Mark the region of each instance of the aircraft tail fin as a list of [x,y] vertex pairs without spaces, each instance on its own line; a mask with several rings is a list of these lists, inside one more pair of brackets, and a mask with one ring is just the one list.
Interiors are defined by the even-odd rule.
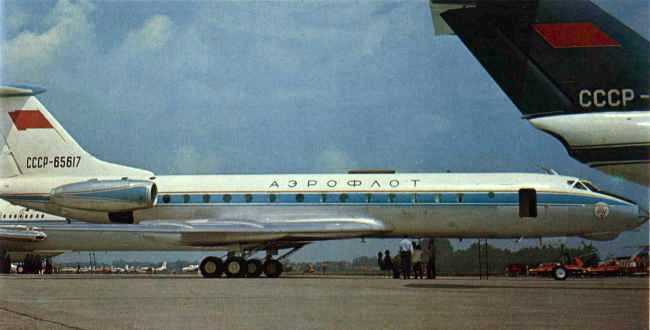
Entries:
[[[435,34],[447,34],[450,30],[456,34],[523,114],[527,118],[551,115],[609,111],[650,111],[649,84],[649,45],[648,41],[594,4],[586,0],[559,1],[555,0],[472,0],[430,0],[435,27],[442,29]],[[437,15],[443,19],[446,26],[441,24]]]
[[39,101],[36,96],[45,90],[28,86],[17,86],[0,86],[0,129],[2,149],[0,156],[0,177],[10,177],[22,175],[59,176],[85,176],[89,175],[143,177],[153,176],[151,172],[101,161],[85,151],[66,131],[60,124]]

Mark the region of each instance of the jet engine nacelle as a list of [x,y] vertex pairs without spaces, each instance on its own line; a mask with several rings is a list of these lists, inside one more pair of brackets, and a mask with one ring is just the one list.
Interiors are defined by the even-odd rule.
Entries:
[[156,205],[157,188],[155,183],[143,180],[131,180],[127,179],[119,180],[96,180],[68,184],[57,187],[50,192],[50,201],[58,206],[71,209],[116,213],[121,213],[141,209],[151,208]]

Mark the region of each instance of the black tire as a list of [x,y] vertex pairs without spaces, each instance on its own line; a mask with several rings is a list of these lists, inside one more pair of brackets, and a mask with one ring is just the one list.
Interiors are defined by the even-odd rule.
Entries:
[[251,259],[247,261],[247,271],[246,276],[250,278],[255,278],[260,277],[263,271],[263,266],[262,262],[258,259]]
[[272,259],[265,262],[263,267],[266,277],[271,278],[275,278],[279,277],[282,273],[283,271],[283,267],[282,265],[279,261]]
[[212,256],[208,256],[201,260],[199,267],[199,271],[201,275],[205,278],[216,278],[221,277],[224,271],[224,265],[221,259],[217,257]]
[[557,266],[559,267],[554,268],[552,272],[553,278],[556,280],[566,280],[569,275],[568,271],[562,266]]
[[245,277],[247,273],[247,264],[246,260],[240,257],[234,257],[227,259],[224,265],[224,271],[227,277],[232,278],[238,278]]

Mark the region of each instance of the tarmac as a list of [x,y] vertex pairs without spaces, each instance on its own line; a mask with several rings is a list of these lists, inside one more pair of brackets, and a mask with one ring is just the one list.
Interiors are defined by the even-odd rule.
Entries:
[[366,329],[513,328],[588,328],[649,329],[649,278],[607,278],[555,280],[543,278],[514,278],[492,277],[487,280],[445,277],[432,280],[396,280],[378,277],[344,276],[287,276],[277,279],[202,279],[195,275],[81,275],[0,275],[0,329],[204,329]]

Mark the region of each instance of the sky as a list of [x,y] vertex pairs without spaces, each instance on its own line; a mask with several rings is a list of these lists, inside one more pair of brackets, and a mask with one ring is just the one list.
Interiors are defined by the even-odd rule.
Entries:
[[[29,84],[48,88],[39,98],[83,148],[101,159],[151,170],[157,174],[179,174],[341,172],[356,168],[381,168],[421,172],[540,172],[542,167],[553,168],[560,173],[587,178],[603,188],[636,200],[647,208],[650,198],[646,188],[602,174],[570,158],[560,142],[530,126],[456,36],[434,37],[430,11],[426,0],[384,1],[123,1],[1,1],[0,82]],[[352,241],[317,243],[296,254],[295,260],[349,259],[362,255],[373,255],[382,248],[397,248],[393,240]],[[596,3],[648,39],[649,4],[644,0],[601,0]],[[614,241],[595,244],[607,254],[630,254],[633,246],[648,242],[648,224],[640,230],[624,234]],[[497,243],[515,248],[533,241]],[[466,240],[455,245],[460,248],[471,243]],[[561,241],[579,245],[579,239]]]

